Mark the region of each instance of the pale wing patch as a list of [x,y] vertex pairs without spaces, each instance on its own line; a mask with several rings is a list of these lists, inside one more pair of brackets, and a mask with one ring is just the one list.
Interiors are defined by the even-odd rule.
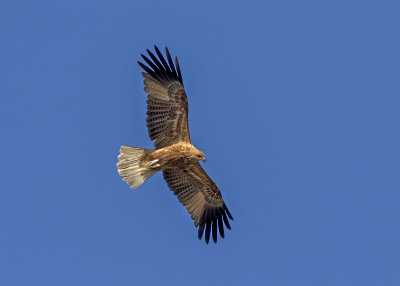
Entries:
[[144,80],[144,85],[145,85],[144,89],[148,96],[156,100],[170,101],[168,94],[168,88],[158,83],[152,79],[150,75],[145,73],[141,73],[145,79]]
[[189,213],[194,221],[195,226],[197,226],[199,222],[199,219],[203,210],[204,206],[204,200],[205,202],[204,195],[200,192],[198,192],[198,193],[194,195],[192,199],[187,202],[186,208]]

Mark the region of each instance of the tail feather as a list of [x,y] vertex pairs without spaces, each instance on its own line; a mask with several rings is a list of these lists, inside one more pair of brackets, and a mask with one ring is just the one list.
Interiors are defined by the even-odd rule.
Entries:
[[117,164],[118,171],[124,181],[131,186],[131,189],[134,189],[138,187],[145,181],[158,172],[156,171],[147,169],[142,166],[142,162],[146,155],[154,151],[150,149],[139,148],[127,146],[121,146],[120,153],[118,157],[119,161]]

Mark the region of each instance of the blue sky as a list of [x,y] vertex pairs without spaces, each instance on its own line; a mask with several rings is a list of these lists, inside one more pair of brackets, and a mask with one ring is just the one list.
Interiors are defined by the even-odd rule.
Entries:
[[[0,70],[1,183],[0,202],[0,285],[6,285],[381,285],[400,285],[400,208],[400,132],[400,36],[399,2],[395,1],[287,1],[9,1],[0,8],[1,63]],[[199,240],[191,219],[158,174],[134,192],[122,181],[115,166],[120,144],[152,148],[145,125],[145,96],[137,59],[154,43],[179,57],[190,108],[189,119],[192,141],[208,157],[204,168],[218,185],[235,220],[223,240],[208,245]]]

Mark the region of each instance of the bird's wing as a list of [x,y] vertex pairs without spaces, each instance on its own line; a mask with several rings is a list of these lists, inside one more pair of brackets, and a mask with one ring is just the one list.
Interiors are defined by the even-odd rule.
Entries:
[[205,242],[209,242],[211,230],[214,242],[217,242],[217,227],[222,238],[224,237],[224,224],[230,230],[230,225],[227,216],[233,221],[233,218],[225,204],[221,194],[217,186],[198,163],[185,169],[167,169],[163,171],[163,175],[169,187],[174,193],[185,207],[194,221],[195,226],[198,227],[198,236],[201,240],[205,229]]
[[175,59],[175,66],[167,48],[166,51],[167,62],[156,46],[154,46],[158,59],[152,52],[147,50],[151,60],[143,54],[141,55],[148,66],[138,61],[138,64],[145,70],[142,74],[144,78],[144,91],[148,94],[147,103],[147,126],[150,139],[155,140],[154,144],[156,148],[160,148],[174,144],[180,141],[190,142],[190,138],[188,124],[188,104],[186,95],[183,84],[179,63],[177,57]]

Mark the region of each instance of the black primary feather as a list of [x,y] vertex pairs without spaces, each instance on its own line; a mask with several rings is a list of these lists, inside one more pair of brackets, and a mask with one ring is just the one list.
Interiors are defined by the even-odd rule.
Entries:
[[160,62],[154,54],[148,49],[146,49],[147,52],[153,61],[160,71],[166,72],[165,71],[165,70],[161,63]]
[[176,71],[171,57],[169,51],[167,47],[165,48],[166,50],[166,54],[168,62],[173,74],[177,79],[178,77],[177,73]]
[[175,63],[178,75],[178,79],[183,85],[183,81],[180,68],[179,62],[177,57],[175,57]]
[[172,72],[170,68],[164,58],[157,46],[154,46],[156,52],[164,67],[168,74],[169,73],[171,76],[172,79]]
[[223,219],[226,226],[230,231],[231,229],[231,228],[225,212],[223,214]]
[[149,59],[145,56],[146,55],[141,54],[142,57],[151,68],[153,69],[154,73],[156,73],[158,77],[164,80],[167,80],[168,82],[168,78],[161,73],[156,65]]
[[214,243],[217,243],[217,219],[215,215],[212,222],[212,235]]
[[175,60],[176,67],[175,67],[168,49],[166,46],[166,55],[167,61],[160,51],[157,46],[153,46],[157,55],[157,56],[147,48],[146,50],[151,59],[151,60],[146,56],[142,54],[141,56],[147,64],[148,66],[140,62],[137,63],[150,75],[159,82],[163,83],[168,82],[179,81],[183,85],[182,77],[177,56]]
[[233,220],[233,219],[230,213],[228,214],[227,208],[224,203],[224,205],[220,207],[209,207],[211,206],[206,207],[202,215],[198,225],[199,229],[198,230],[198,238],[201,240],[203,236],[203,233],[205,233],[204,238],[205,236],[205,242],[208,243],[210,239],[211,233],[213,240],[216,244],[218,236],[218,230],[221,237],[223,238],[225,237],[224,228],[225,223],[226,228],[230,230],[231,228],[230,223],[229,225],[228,217]]
[[219,215],[218,220],[218,222],[219,232],[222,238],[224,238],[224,231],[222,219],[222,215]]
[[207,220],[206,223],[205,237],[205,241],[208,245],[209,242],[210,236],[211,225],[211,221]]
[[201,240],[203,235],[205,226],[205,222],[204,221],[199,224],[198,236],[199,240]]

